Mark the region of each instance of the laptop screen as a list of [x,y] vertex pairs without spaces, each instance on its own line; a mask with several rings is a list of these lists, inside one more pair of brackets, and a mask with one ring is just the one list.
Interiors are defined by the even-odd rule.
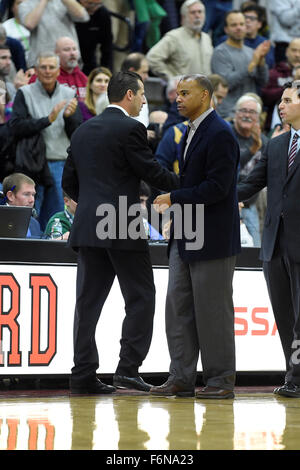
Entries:
[[14,206],[0,206],[0,237],[5,238],[26,238],[30,221],[30,218],[32,214],[32,208],[28,207]]

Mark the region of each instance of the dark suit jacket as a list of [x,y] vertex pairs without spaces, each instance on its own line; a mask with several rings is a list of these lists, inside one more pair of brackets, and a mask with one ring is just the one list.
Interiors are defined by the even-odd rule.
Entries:
[[180,189],[171,192],[171,203],[188,204],[193,204],[192,224],[195,230],[196,204],[204,204],[204,244],[202,249],[194,250],[186,250],[186,237],[178,241],[178,247],[181,258],[186,261],[217,259],[236,255],[240,250],[240,224],[236,189],[237,177],[237,171],[239,160],[239,146],[228,124],[216,114],[213,110],[198,127],[188,148],[184,162],[183,154],[186,138],[182,138],[182,151],[179,163],[180,169]]
[[270,261],[272,257],[276,240],[280,220],[283,216],[286,238],[287,250],[290,257],[296,262],[300,263],[300,151],[298,153],[291,169],[287,173],[288,150],[291,133],[289,132],[270,140],[262,157],[248,176],[242,183],[238,185],[238,194],[239,200],[243,200],[267,186],[267,208],[264,225],[260,258],[265,261]]
[[[126,218],[126,209],[119,208],[119,196],[127,196],[127,207],[140,203],[139,196],[140,181],[142,180],[159,189],[168,191],[178,186],[178,177],[161,166],[154,158],[147,142],[147,134],[145,126],[136,120],[126,116],[122,111],[116,108],[108,107],[102,114],[85,122],[73,134],[63,174],[62,186],[64,190],[73,200],[78,202],[69,240],[69,244],[74,248],[87,246],[137,250],[147,250],[147,242],[143,239],[132,240],[127,238],[123,240],[118,238],[118,224],[116,228],[117,239],[100,240],[96,233],[96,227],[100,220],[107,219],[107,213],[102,216],[96,215],[97,207],[104,204],[109,204],[116,208],[118,222],[120,213]],[[134,217],[128,217],[127,226]]]

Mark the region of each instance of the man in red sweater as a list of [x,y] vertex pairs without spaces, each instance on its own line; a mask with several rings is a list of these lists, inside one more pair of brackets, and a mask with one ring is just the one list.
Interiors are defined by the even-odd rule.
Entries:
[[57,79],[61,84],[65,84],[72,88],[76,90],[77,98],[82,101],[84,101],[86,92],[86,87],[88,78],[80,69],[78,65],[79,53],[78,47],[74,40],[68,37],[62,37],[57,40],[55,52],[59,56],[60,60],[60,74]]

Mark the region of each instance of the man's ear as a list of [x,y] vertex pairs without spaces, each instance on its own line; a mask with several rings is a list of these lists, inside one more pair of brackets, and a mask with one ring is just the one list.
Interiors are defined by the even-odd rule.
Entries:
[[13,191],[9,190],[8,192],[7,190],[6,197],[9,202],[13,202],[14,198],[14,194]]
[[133,91],[130,89],[128,89],[126,95],[129,101],[131,101],[134,95]]

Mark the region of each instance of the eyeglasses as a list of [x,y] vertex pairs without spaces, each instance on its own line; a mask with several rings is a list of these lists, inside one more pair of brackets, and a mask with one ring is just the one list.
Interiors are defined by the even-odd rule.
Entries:
[[239,109],[236,111],[242,114],[246,114],[247,113],[254,116],[254,115],[258,115],[258,112],[254,110],[250,109],[243,108]]
[[245,18],[246,19],[247,19],[251,21],[258,21],[258,17],[257,16],[245,15],[244,14]]

